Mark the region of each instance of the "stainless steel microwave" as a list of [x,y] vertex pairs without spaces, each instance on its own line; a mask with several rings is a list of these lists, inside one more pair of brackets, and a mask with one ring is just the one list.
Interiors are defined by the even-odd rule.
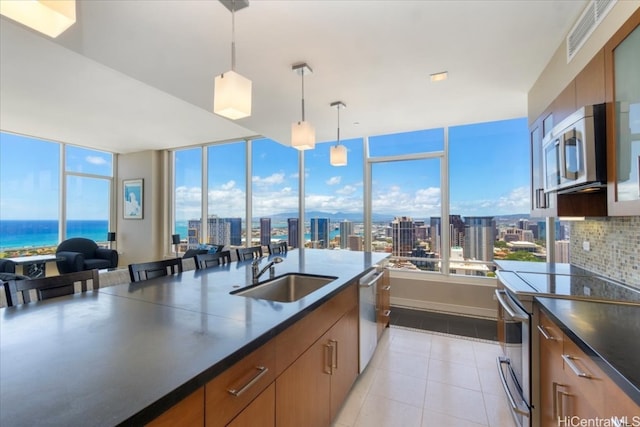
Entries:
[[582,107],[555,126],[543,139],[543,160],[544,192],[556,191],[560,193],[602,189],[606,186],[606,123],[605,104],[600,104]]

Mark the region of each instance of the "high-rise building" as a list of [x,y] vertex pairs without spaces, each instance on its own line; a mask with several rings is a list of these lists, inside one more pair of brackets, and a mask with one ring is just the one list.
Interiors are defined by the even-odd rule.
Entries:
[[392,231],[392,254],[396,256],[403,256],[407,257],[410,256],[415,245],[416,241],[414,223],[411,217],[396,217],[390,224]]
[[493,252],[495,237],[495,222],[493,217],[465,217],[465,243],[463,247],[463,255],[465,259],[472,259],[486,261],[493,261]]
[[[450,247],[464,247],[464,242],[465,224],[460,215],[449,215],[450,241]],[[431,217],[429,231],[431,246],[430,250],[437,254],[441,254],[441,217]]]
[[348,238],[348,248],[353,251],[362,251],[363,249],[363,240],[361,236],[355,235],[349,235]]
[[555,262],[560,263],[570,263],[570,242],[567,240],[559,240],[555,242]]
[[311,218],[310,231],[311,247],[314,248],[327,249],[329,242],[329,234],[330,222],[328,218]]
[[417,240],[419,240],[423,241],[427,240],[427,227],[424,220],[414,220],[415,236]]
[[[207,231],[208,239],[207,243],[214,244],[242,246],[242,222],[241,218],[220,218],[216,216],[210,216],[207,221]],[[188,240],[187,244],[188,248],[194,248],[203,241],[203,236],[200,219],[188,220]]]
[[521,230],[528,230],[529,224],[529,220],[527,219],[522,218],[518,220],[518,228]]
[[344,249],[348,248],[348,236],[353,235],[353,222],[346,220],[339,223],[340,239],[340,249]]
[[299,248],[299,218],[287,218],[288,228],[288,246],[291,248]]
[[268,218],[260,218],[260,245],[264,246],[268,246],[271,242],[271,218]]

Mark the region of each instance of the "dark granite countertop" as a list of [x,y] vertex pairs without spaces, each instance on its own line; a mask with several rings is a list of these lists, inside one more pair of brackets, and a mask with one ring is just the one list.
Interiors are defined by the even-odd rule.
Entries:
[[541,307],[582,350],[623,390],[640,406],[640,331],[640,305],[610,303],[535,297]]
[[498,266],[500,270],[513,272],[528,273],[568,274],[587,275],[594,274],[582,268],[566,263],[531,262],[521,261],[497,260],[493,262]]
[[276,275],[294,272],[338,276],[336,280],[296,302],[284,303],[253,299],[229,294],[232,290],[251,284],[251,263],[247,261],[216,269],[184,272],[180,275],[105,288],[92,292],[0,309],[0,426],[119,425],[140,425],[155,417],[330,298],[363,273],[386,258],[389,254],[305,249],[284,253],[285,262],[276,265]]

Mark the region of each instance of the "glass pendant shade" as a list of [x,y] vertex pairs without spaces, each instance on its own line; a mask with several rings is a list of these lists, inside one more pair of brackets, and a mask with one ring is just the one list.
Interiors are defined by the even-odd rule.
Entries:
[[309,122],[305,121],[300,121],[292,124],[292,147],[293,147],[299,150],[306,150],[315,148],[315,129]]
[[215,77],[214,94],[214,113],[230,119],[235,120],[247,117],[251,115],[252,98],[251,94],[252,90],[252,82],[248,79],[232,70]]
[[331,147],[330,148],[330,164],[333,166],[347,166],[347,151],[345,145],[336,145]]
[[76,7],[75,0],[33,0],[29,1],[21,0],[4,0],[0,2],[0,14],[7,17],[48,36],[54,38],[58,36],[76,22]]

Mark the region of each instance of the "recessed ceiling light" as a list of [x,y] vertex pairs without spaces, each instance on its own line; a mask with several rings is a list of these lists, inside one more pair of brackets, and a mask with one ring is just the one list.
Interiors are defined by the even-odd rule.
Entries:
[[436,73],[433,74],[430,74],[430,78],[431,82],[436,82],[446,80],[448,77],[448,72],[446,71],[442,72]]

